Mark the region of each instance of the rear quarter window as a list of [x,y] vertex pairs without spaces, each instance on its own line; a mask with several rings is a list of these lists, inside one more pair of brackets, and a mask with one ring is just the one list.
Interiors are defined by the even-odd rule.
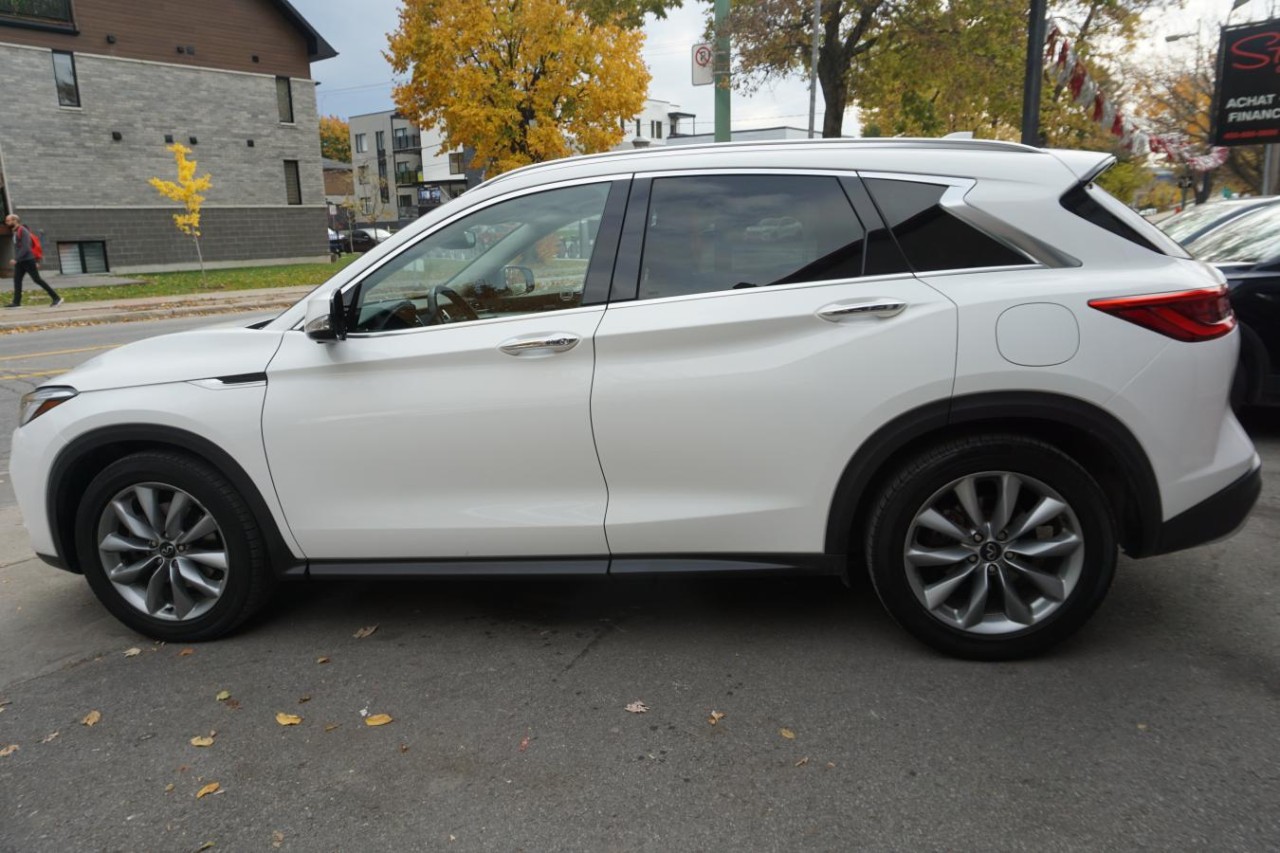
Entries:
[[1096,184],[1079,184],[1062,196],[1061,203],[1068,211],[1113,234],[1152,251],[1169,256],[1184,258],[1191,257],[1182,246]]

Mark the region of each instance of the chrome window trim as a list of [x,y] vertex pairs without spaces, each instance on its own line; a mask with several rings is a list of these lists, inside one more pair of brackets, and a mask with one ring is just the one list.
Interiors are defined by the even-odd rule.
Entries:
[[792,283],[780,285],[764,285],[748,288],[729,289],[671,296],[632,299],[608,303],[609,310],[621,310],[631,307],[664,303],[685,302],[699,299],[756,295],[767,293],[779,293],[821,287],[840,285],[919,280],[919,276],[909,272],[896,273],[871,276],[863,276]]
[[[346,294],[389,263],[414,248],[421,242],[463,218],[499,203],[537,193],[576,186],[605,183],[610,184],[622,180],[632,180],[634,176],[630,171],[606,176],[596,176],[564,180],[513,191],[471,204],[417,235],[394,252],[379,260],[357,277],[336,288],[336,292]],[[394,333],[419,332],[444,326],[430,326],[387,332],[350,332],[347,337],[361,337]],[[302,329],[303,320],[299,319],[288,331],[298,331]],[[507,319],[514,319],[531,315],[518,315]],[[541,314],[558,312],[534,312]],[[487,322],[481,320],[466,323]]]
[[[603,313],[608,303],[547,311],[540,311],[501,317],[493,317],[427,326],[366,332],[348,332],[346,341],[423,333],[429,331],[439,331],[495,325],[530,319],[536,317],[560,317],[568,315],[583,314],[594,311]],[[555,324],[550,321],[546,324],[550,327]]]

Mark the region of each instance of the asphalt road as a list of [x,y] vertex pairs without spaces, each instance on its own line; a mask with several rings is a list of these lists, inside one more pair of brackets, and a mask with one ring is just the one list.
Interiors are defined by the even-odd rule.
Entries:
[[[231,639],[184,649],[135,636],[104,613],[81,580],[33,561],[12,504],[0,502],[0,748],[19,746],[0,760],[0,851],[194,850],[211,841],[215,850],[1038,850],[1263,850],[1280,848],[1280,489],[1271,478],[1248,526],[1229,542],[1122,566],[1109,600],[1079,637],[1049,657],[990,666],[944,659],[913,642],[882,613],[867,585],[818,580],[339,583],[286,587],[268,613]],[[133,324],[0,338],[0,357],[110,344],[173,326]],[[10,375],[55,370],[87,352],[3,362],[5,397],[34,380]],[[1280,469],[1280,415],[1248,420],[1269,471]],[[361,711],[395,718],[383,727],[366,726]],[[298,726],[278,725],[277,712],[299,715]],[[189,743],[214,731],[210,748]],[[220,792],[195,798],[212,781]]]

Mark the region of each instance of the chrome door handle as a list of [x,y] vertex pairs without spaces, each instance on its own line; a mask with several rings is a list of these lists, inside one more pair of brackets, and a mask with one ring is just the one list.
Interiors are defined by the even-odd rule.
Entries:
[[553,333],[549,335],[541,335],[532,337],[508,339],[499,345],[499,349],[505,353],[514,356],[557,353],[568,351],[577,345],[581,339],[578,335],[567,333]]
[[873,298],[854,302],[834,303],[819,310],[816,315],[831,322],[839,322],[846,319],[855,319],[861,317],[871,317],[882,319],[893,317],[905,310],[907,303],[900,300],[888,298]]

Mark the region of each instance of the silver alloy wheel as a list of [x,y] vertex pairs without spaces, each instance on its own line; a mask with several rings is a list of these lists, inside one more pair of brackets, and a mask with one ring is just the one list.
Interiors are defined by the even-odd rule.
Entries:
[[931,616],[952,627],[976,634],[995,635],[1020,631],[1043,621],[1069,598],[1080,577],[1084,559],[1084,541],[1078,517],[1062,496],[1045,484],[1027,475],[1003,471],[989,471],[958,478],[933,494],[910,523],[904,549],[904,565],[912,591]]
[[126,602],[148,616],[171,621],[190,621],[205,615],[221,596],[227,579],[229,556],[223,533],[211,514],[189,493],[168,484],[150,482],[133,485],[119,492],[101,512],[96,535],[101,564],[108,579]]

